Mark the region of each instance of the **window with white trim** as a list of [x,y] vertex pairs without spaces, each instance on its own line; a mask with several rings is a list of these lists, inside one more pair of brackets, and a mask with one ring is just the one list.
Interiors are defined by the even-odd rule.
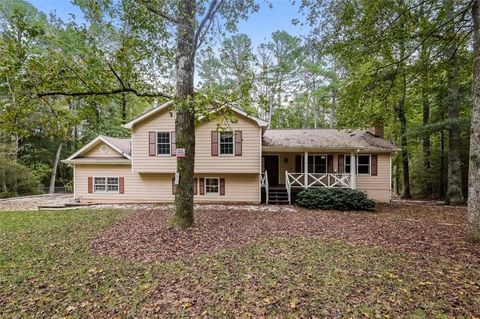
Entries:
[[370,173],[370,155],[358,155],[357,158],[357,172],[358,174],[362,174],[369,175]]
[[219,154],[222,155],[233,155],[234,153],[234,137],[233,132],[229,131],[225,131],[227,132],[219,132]]
[[[356,169],[357,174],[369,175],[370,173],[371,159],[370,155],[358,155],[356,157],[357,171]],[[344,155],[344,169],[345,173],[350,173],[351,171],[351,156],[349,155]]]
[[205,194],[208,195],[219,195],[220,193],[220,179],[218,178],[205,178]]
[[[309,155],[308,158],[308,172],[311,173],[323,173],[323,174],[327,173],[327,155]],[[301,155],[301,172],[304,173],[304,155]]]
[[346,173],[350,173],[351,171],[351,166],[350,162],[351,160],[351,156],[349,155],[344,155],[344,172]]
[[170,150],[171,146],[170,139],[170,132],[157,132],[157,155],[170,155]]
[[117,177],[95,177],[94,180],[94,191],[97,192],[113,192],[115,193],[119,191],[119,178]]

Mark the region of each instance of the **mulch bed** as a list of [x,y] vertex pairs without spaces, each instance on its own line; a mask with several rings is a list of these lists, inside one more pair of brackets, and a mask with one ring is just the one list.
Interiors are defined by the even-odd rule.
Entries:
[[261,238],[278,237],[315,237],[330,240],[338,240],[397,249],[415,253],[446,257],[461,261],[472,262],[480,262],[480,245],[473,245],[466,241],[466,208],[402,204],[385,204],[379,206],[376,212],[359,212],[313,211],[298,208],[294,211],[244,211],[239,205],[238,210],[228,210],[198,207],[195,212],[195,227],[187,230],[181,231],[172,228],[169,222],[173,211],[166,209],[139,210],[112,228],[105,231],[90,243],[94,252],[115,257],[146,261],[169,261],[181,258],[186,259],[228,248],[243,246]]

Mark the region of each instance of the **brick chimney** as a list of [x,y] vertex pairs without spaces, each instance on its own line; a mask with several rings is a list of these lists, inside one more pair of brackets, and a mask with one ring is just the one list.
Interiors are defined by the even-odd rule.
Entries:
[[375,126],[368,129],[367,128],[367,132],[368,132],[374,136],[377,137],[383,138],[384,136],[384,125],[381,123],[376,123],[376,125]]

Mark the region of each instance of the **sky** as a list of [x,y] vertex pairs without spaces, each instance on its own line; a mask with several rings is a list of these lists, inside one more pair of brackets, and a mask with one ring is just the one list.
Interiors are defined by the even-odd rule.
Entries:
[[[306,34],[307,28],[299,25],[295,26],[291,22],[294,17],[302,21],[301,15],[298,11],[299,7],[298,3],[293,6],[289,0],[269,0],[273,7],[271,9],[265,1],[259,0],[261,7],[258,13],[254,14],[246,21],[241,21],[238,26],[239,32],[248,34],[252,41],[254,47],[261,43],[269,40],[272,32],[279,30],[286,31],[294,35],[299,35]],[[29,0],[30,3],[40,10],[46,13],[55,12],[58,16],[64,20],[69,20],[73,13],[77,18],[82,17],[82,12],[68,0]]]

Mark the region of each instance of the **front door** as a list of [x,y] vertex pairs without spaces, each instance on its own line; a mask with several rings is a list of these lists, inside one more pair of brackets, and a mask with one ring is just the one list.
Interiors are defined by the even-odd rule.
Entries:
[[279,157],[276,155],[265,155],[263,156],[264,164],[264,170],[267,171],[269,185],[278,185],[279,183]]

